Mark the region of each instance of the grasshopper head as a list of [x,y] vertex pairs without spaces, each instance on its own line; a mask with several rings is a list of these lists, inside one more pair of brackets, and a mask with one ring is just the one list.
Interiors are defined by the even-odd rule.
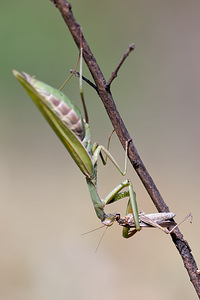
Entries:
[[135,222],[134,217],[132,213],[127,214],[124,218],[120,218],[120,217],[116,219],[119,225],[123,226],[124,227],[129,227],[127,228],[131,227],[135,227]]

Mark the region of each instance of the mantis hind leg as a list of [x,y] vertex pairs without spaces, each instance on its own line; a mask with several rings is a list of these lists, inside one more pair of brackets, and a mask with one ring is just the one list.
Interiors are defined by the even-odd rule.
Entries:
[[[119,165],[109,151],[108,151],[110,143],[111,138],[114,131],[113,131],[109,137],[108,142],[107,148],[101,145],[98,145],[96,142],[93,146],[93,150],[92,148],[94,162],[97,163],[98,157],[100,156],[104,165],[107,163],[107,159],[108,157],[113,164],[114,164],[117,169],[122,175],[123,176],[125,176],[127,172],[127,168],[128,152],[128,146],[131,139],[126,141],[125,154],[125,162],[124,171],[121,169]],[[106,158],[104,160],[102,154],[102,151],[106,156]]]

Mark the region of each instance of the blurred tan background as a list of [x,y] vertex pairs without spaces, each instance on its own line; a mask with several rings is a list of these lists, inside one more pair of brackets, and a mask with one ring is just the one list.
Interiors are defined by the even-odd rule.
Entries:
[[[151,229],[145,230],[126,241],[121,235],[121,228],[116,224],[107,231],[96,255],[94,252],[102,234],[101,230],[81,237],[81,234],[99,226],[89,195],[85,179],[64,148],[10,71],[14,68],[31,74],[55,87],[59,87],[68,75],[68,70],[74,67],[78,56],[78,51],[58,11],[50,1],[3,1],[0,5],[0,53],[0,85],[1,93],[0,126],[0,180],[1,184],[0,193],[0,298],[7,300],[102,299],[163,299],[197,299],[196,295],[177,251],[171,242],[171,238],[160,231]],[[199,234],[200,222],[199,159],[200,137],[200,57],[199,53],[200,45],[200,1],[142,1],[136,0],[114,1],[72,0],[73,13],[82,26],[84,34],[107,80],[130,43],[135,42],[136,48],[124,65],[112,86],[112,92],[118,108],[142,158],[165,200],[179,221],[191,211],[194,218],[192,226],[187,220],[180,228],[191,247],[197,263],[200,263],[200,248]],[[105,145],[112,128],[100,100],[91,88],[84,84],[84,89],[89,113],[93,140]],[[99,192],[103,199],[122,179],[110,162],[107,167],[99,167]],[[148,213],[156,211],[135,173],[129,164],[128,177],[133,183],[140,208]],[[65,93],[80,106],[79,87],[78,79],[73,78],[65,89]],[[112,137],[111,152],[123,166],[124,154],[117,138]],[[125,212],[126,201],[109,208],[112,212]],[[84,75],[91,77],[84,65]]]

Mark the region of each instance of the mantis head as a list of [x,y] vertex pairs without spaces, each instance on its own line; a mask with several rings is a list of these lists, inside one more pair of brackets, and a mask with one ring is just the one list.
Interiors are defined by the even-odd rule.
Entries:
[[118,214],[111,214],[105,215],[105,217],[102,221],[102,222],[105,226],[109,226],[113,225],[114,222],[120,219],[120,214],[116,213]]

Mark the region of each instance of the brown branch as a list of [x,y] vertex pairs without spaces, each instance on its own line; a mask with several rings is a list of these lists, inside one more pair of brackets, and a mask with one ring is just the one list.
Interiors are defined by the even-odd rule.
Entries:
[[[103,103],[114,128],[124,149],[127,140],[130,140],[131,138],[122,120],[116,107],[110,91],[107,87],[105,79],[83,35],[82,37],[83,57],[91,73],[98,90],[99,95]],[[158,211],[161,212],[169,212],[169,209],[159,192],[154,182],[143,163],[132,141],[129,144],[129,159],[138,175],[145,187]],[[198,269],[190,248],[187,242],[183,238],[183,236],[178,228],[170,235],[181,256],[190,278],[199,297],[200,297],[200,276],[198,273]],[[80,42],[81,27],[76,21],[72,13],[70,4],[64,0],[51,0],[60,11],[64,20],[67,25],[76,44],[79,50]]]

